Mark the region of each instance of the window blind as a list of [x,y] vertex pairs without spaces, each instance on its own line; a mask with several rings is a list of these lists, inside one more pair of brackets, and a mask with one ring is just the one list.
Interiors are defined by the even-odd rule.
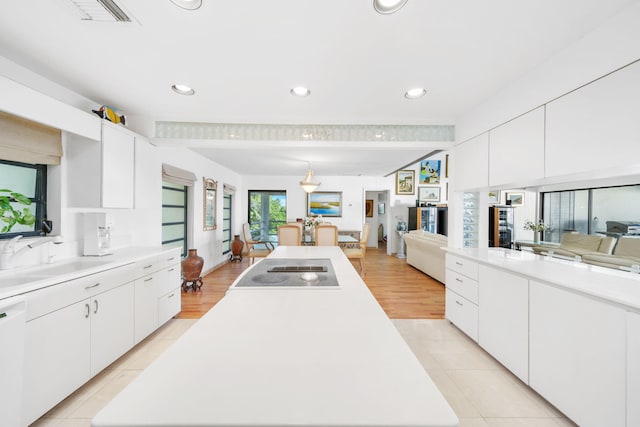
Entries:
[[0,112],[0,159],[32,164],[37,164],[58,165],[63,154],[62,150],[61,131],[5,112]]
[[162,176],[164,181],[187,186],[193,186],[195,181],[196,181],[196,177],[194,173],[174,166],[162,163]]

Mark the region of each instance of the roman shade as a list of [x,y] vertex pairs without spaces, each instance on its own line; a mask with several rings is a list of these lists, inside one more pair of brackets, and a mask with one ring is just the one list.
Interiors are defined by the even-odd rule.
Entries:
[[162,176],[163,180],[176,184],[187,186],[193,186],[195,181],[196,181],[196,177],[194,173],[174,166],[162,163]]
[[61,131],[5,112],[0,111],[0,159],[32,164],[36,164],[59,165],[62,154]]

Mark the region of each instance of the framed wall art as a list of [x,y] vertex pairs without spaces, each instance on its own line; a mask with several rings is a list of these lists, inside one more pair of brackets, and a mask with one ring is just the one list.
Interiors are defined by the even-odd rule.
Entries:
[[500,195],[500,191],[492,191],[488,192],[488,203],[493,204],[499,204],[501,200]]
[[411,195],[415,194],[415,170],[401,170],[396,172],[396,195]]
[[307,216],[320,215],[324,217],[342,217],[342,192],[313,192],[308,194],[307,201]]
[[440,183],[440,176],[441,160],[423,160],[420,165],[420,179],[419,184],[435,184]]
[[441,197],[440,192],[441,194],[441,188],[438,186],[434,186],[432,187],[418,187],[418,199],[421,204],[425,203],[439,202]]
[[373,205],[374,201],[371,199],[367,199],[365,202],[365,211],[366,217],[373,217]]
[[203,231],[214,230],[217,228],[216,222],[216,201],[217,183],[214,179],[203,178]]
[[506,192],[505,195],[506,204],[509,205],[516,207],[520,206],[524,206],[524,192]]

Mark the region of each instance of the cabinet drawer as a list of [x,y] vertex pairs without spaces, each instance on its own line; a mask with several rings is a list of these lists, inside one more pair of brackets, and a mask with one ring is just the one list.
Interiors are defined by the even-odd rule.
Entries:
[[163,268],[175,265],[179,265],[181,261],[180,252],[180,248],[176,248],[168,252],[163,253],[158,257],[159,261],[159,268]]
[[159,267],[159,261],[158,256],[152,256],[136,261],[135,266],[135,277],[136,279],[151,273],[158,271]]
[[445,302],[446,318],[449,320],[476,342],[478,341],[478,307],[468,300],[447,288],[446,293],[446,304]]
[[181,311],[181,293],[180,288],[176,288],[159,298],[158,303],[159,319],[159,325],[162,325],[170,319]]
[[129,264],[124,266],[89,275],[50,286],[27,294],[26,297],[26,320],[28,321],[67,306],[102,293],[126,283],[133,281],[133,265]]
[[474,280],[478,280],[478,263],[464,258],[449,254],[447,254],[446,259],[446,268],[461,274],[465,276]]
[[446,272],[446,287],[467,299],[475,304],[478,304],[478,282],[468,277],[454,271],[447,269]]
[[164,295],[181,285],[181,269],[179,264],[178,264],[165,267],[158,272],[159,280],[160,283],[158,296]]

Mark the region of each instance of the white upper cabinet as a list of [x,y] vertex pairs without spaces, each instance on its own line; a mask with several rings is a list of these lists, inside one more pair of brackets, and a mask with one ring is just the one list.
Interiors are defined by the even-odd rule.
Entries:
[[640,157],[640,63],[635,63],[564,96],[547,104],[546,117],[546,176],[551,177],[576,173],[584,173],[611,168],[618,168],[638,164]]
[[119,125],[102,121],[102,141],[95,141],[69,134],[66,143],[65,155],[68,166],[68,202],[70,207],[113,208],[134,208],[134,168],[135,134]]
[[509,184],[516,187],[535,179],[544,179],[544,153],[545,115],[543,106],[516,118],[494,129],[489,132],[489,186],[496,186]]
[[478,189],[487,187],[489,182],[488,178],[489,174],[488,166],[489,158],[489,133],[484,133],[456,146],[454,150],[453,176],[454,178],[455,191],[462,191]]

